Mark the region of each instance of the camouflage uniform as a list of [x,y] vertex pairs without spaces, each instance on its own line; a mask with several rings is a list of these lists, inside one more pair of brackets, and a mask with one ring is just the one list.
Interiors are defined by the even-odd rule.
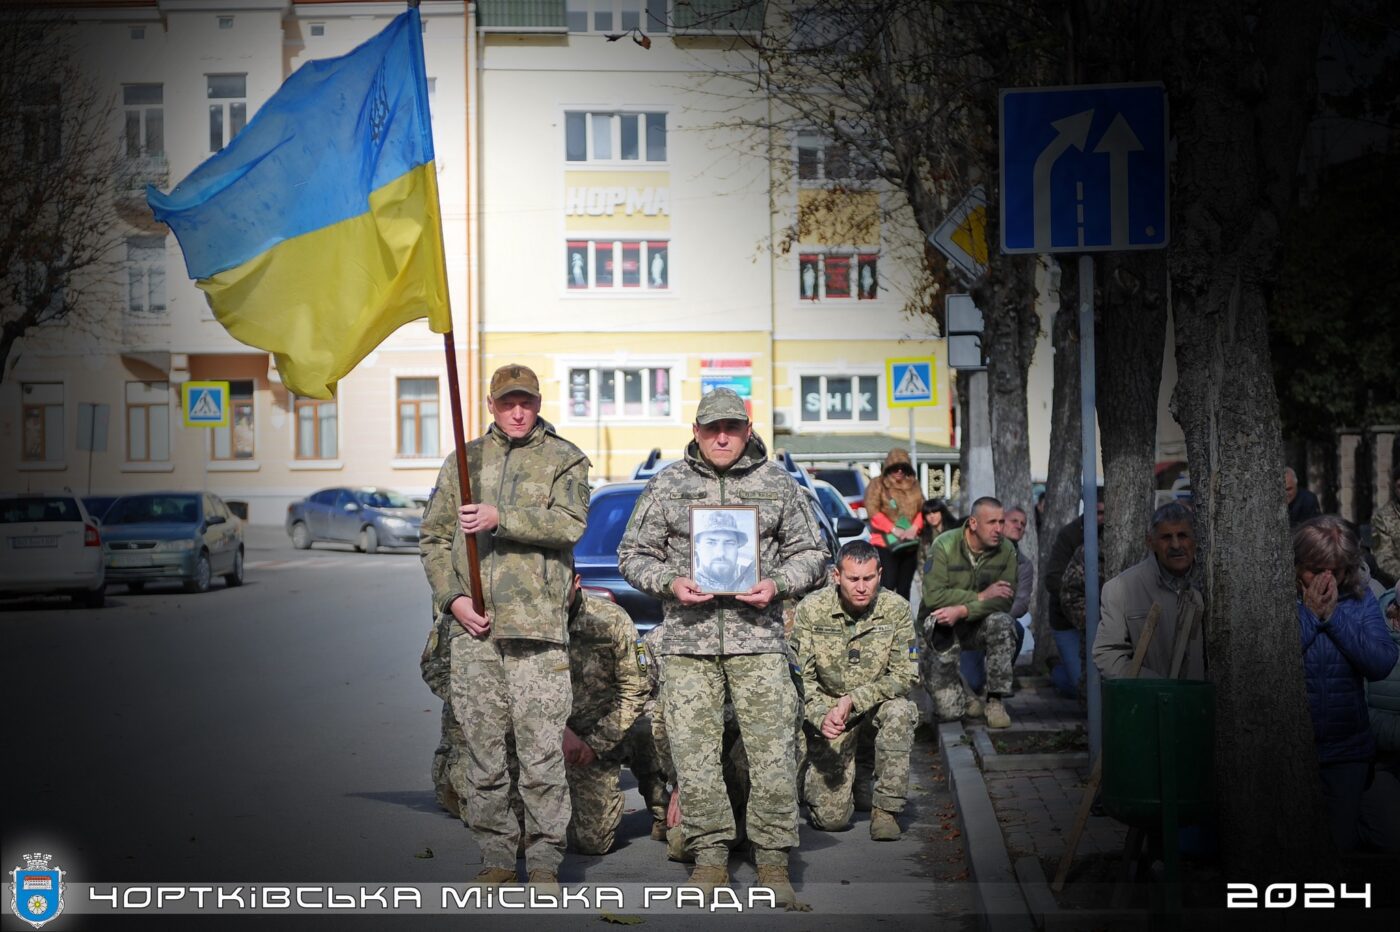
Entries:
[[614,603],[597,597],[581,596],[571,607],[568,650],[574,702],[567,726],[595,752],[596,758],[590,765],[566,765],[573,813],[569,826],[569,840],[581,854],[603,854],[612,848],[623,811],[623,795],[618,788],[621,759],[626,750],[626,740],[646,698],[648,685],[644,664],[639,658],[636,629],[627,613]]
[[[908,602],[891,591],[880,589],[871,607],[854,619],[842,604],[837,586],[829,586],[806,597],[799,606],[792,641],[803,680],[808,731],[808,766],[803,790],[814,827],[833,832],[847,827],[852,814],[857,750],[864,732],[874,730],[874,806],[892,813],[903,811],[907,794],[910,754],[919,710],[906,696],[917,681],[917,643]],[[827,713],[847,694],[854,701],[845,732],[833,741],[823,737],[820,727]]]
[[[571,696],[565,625],[572,580],[572,547],[582,534],[588,510],[588,459],[541,418],[525,438],[512,439],[493,424],[484,436],[467,444],[466,454],[475,498],[498,509],[500,522],[494,532],[477,534],[485,607],[493,622],[487,638],[471,637],[460,624],[448,623],[452,709],[463,728],[466,751],[460,781],[453,779],[486,867],[514,870],[521,830],[509,803],[506,736],[513,733],[521,757],[527,870],[557,871],[563,855],[571,809],[562,751],[562,731],[570,710]],[[445,615],[453,598],[468,597],[470,576],[465,541],[458,524],[458,474],[455,453],[446,458],[421,525],[420,548],[436,611]]]
[[[827,558],[799,488],[780,466],[768,461],[764,443],[754,434],[739,459],[721,474],[703,459],[695,441],[687,447],[684,460],[655,475],[639,499],[619,548],[620,572],[634,587],[663,600],[665,611],[661,651],[666,660],[662,691],[670,748],[682,794],[682,825],[686,841],[701,866],[727,866],[727,844],[736,838],[736,822],[726,791],[722,765],[725,697],[730,698],[754,779],[748,800],[747,831],[758,866],[787,866],[787,850],[797,844],[796,746],[793,726],[797,702],[784,652],[782,599],[808,591],[822,576]],[[694,607],[680,604],[670,588],[675,579],[691,575],[690,506],[744,503],[758,508],[760,571],[777,586],[777,596],[761,611],[724,595]],[[739,419],[744,417],[742,403],[733,398]]]
[[[1008,582],[1014,594],[1018,578],[1018,560],[1015,544],[1005,537],[996,549],[974,554],[966,543],[964,528],[954,528],[936,537],[924,573],[920,612],[926,646],[919,659],[923,681],[941,721],[960,719],[967,704],[960,671],[960,650],[984,650],[988,694],[1003,697],[1013,694],[1013,666],[1016,648],[1015,624],[1009,613],[1013,597],[980,599],[978,594],[999,579]],[[968,616],[954,625],[935,625],[928,615],[936,609],[956,605],[967,606]]]
[[444,810],[465,820],[465,811],[454,785],[453,769],[460,767],[465,753],[465,739],[451,707],[449,637],[448,624],[452,619],[445,614],[438,617],[432,627],[420,659],[420,670],[422,677],[436,697],[442,701],[440,742],[435,751],[430,771],[437,801]]

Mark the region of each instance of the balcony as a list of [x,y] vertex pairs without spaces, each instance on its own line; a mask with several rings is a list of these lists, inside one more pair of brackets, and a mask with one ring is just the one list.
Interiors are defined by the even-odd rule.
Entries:
[[568,34],[565,0],[478,0],[477,7],[478,27],[482,32],[504,34]]
[[674,0],[672,5],[673,33],[678,36],[696,36],[729,34],[754,35],[761,33],[763,26],[764,4],[758,0]]

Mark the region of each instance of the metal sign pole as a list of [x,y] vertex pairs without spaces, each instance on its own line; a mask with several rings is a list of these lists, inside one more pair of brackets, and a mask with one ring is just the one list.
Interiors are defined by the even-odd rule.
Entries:
[[1102,749],[1100,676],[1091,658],[1099,620],[1099,545],[1097,515],[1095,343],[1094,336],[1094,264],[1092,256],[1082,253],[1078,262],[1082,440],[1082,487],[1086,602],[1085,661],[1089,724],[1090,760],[1098,759]]
[[909,430],[909,439],[910,437],[909,449],[911,461],[911,466],[913,470],[915,479],[918,484],[922,495],[923,486],[919,479],[919,471],[917,445],[915,426],[915,409],[911,406],[908,410]]

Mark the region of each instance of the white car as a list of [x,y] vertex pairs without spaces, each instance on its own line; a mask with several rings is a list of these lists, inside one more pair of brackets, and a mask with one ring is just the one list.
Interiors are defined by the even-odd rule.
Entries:
[[105,599],[105,562],[98,522],[89,516],[79,497],[69,492],[50,493],[0,493],[0,597],[48,594],[69,594],[76,602],[94,608],[103,606]]
[[[870,537],[869,529],[865,522],[858,517],[840,491],[831,483],[818,479],[813,481],[814,490],[823,510],[837,530],[840,545],[856,539],[869,541]],[[858,525],[860,530],[854,530]]]

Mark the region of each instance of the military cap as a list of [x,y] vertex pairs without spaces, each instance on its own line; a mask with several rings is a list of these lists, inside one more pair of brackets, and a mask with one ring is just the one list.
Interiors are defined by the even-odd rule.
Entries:
[[722,420],[732,420],[749,421],[749,417],[742,398],[730,388],[716,388],[703,396],[697,408],[695,424],[705,425]]
[[709,535],[726,533],[735,536],[740,546],[746,545],[749,536],[739,529],[733,515],[725,511],[712,511],[705,517],[705,526],[696,531],[696,539]]
[[493,375],[490,383],[489,396],[493,402],[512,392],[523,392],[537,397],[541,396],[539,381],[535,373],[528,367],[516,364],[510,364],[498,368]]

